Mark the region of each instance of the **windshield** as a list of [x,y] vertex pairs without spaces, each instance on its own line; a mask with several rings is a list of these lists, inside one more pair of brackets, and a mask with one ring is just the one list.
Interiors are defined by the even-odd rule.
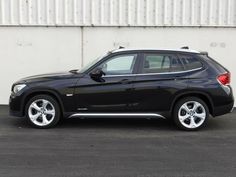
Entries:
[[79,70],[78,73],[84,73],[86,71],[95,64],[103,58],[109,54],[109,53],[106,54],[101,56],[94,60],[90,62]]

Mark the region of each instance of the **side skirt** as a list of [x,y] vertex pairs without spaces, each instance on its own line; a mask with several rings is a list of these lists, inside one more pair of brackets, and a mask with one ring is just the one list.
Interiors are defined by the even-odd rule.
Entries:
[[165,117],[159,114],[155,113],[77,113],[70,115],[69,118],[82,117],[90,117],[94,118],[101,117],[112,117],[110,118],[115,117],[129,117],[140,118],[144,118],[148,117],[148,118],[152,117],[157,118],[161,118],[166,119]]

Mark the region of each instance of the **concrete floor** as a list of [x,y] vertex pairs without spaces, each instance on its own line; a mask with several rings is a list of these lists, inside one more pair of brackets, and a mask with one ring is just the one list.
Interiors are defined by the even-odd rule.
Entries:
[[89,177],[97,176],[100,177],[210,177],[234,177],[236,173],[236,112],[210,120],[208,126],[203,130],[196,132],[186,132],[177,130],[173,125],[164,120],[126,119],[73,119],[65,121],[54,129],[43,130],[31,128],[25,119],[15,118],[8,116],[8,107],[2,105],[0,108],[0,177],[70,177],[74,176]]

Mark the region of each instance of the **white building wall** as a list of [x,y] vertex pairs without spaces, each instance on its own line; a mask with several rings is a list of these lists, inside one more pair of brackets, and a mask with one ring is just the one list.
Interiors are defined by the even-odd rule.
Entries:
[[11,84],[21,78],[24,77],[37,74],[44,73],[68,70],[72,68],[80,67],[81,63],[81,35],[80,28],[25,28],[5,27],[0,29],[0,58],[1,62],[0,67],[0,104],[8,104],[8,100],[10,92]]
[[215,58],[232,72],[232,84],[236,94],[236,72],[234,67],[236,66],[235,56],[236,36],[236,0],[0,0],[0,56],[1,60],[0,71],[0,104],[7,104],[11,86],[13,82],[23,77],[43,73],[67,70],[78,68],[107,51],[116,48],[120,45],[131,48],[145,47],[158,48],[179,48],[186,45],[193,49],[208,51],[211,56]]
[[236,0],[0,0],[0,25],[27,26],[214,26],[218,27],[220,26],[229,27],[236,26]]
[[110,50],[116,48],[120,45],[130,48],[148,47],[155,48],[179,48],[186,45],[193,49],[204,51],[208,51],[210,55],[229,69],[232,73],[232,85],[236,94],[236,62],[235,58],[236,32],[235,28],[157,28],[127,27],[120,28],[116,27],[87,27],[83,28],[77,27],[43,28],[33,27],[28,28],[14,27],[5,27],[0,29],[0,56],[1,60],[0,71],[1,80],[0,93],[0,104],[7,104],[10,93],[11,84],[15,81],[26,76],[44,73],[70,70],[76,68],[81,68],[82,63],[86,64],[90,61]]

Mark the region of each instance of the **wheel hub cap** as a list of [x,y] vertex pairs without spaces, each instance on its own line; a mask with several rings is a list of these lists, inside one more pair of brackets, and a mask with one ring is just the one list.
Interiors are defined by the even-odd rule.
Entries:
[[195,112],[191,110],[189,114],[190,116],[194,116]]

